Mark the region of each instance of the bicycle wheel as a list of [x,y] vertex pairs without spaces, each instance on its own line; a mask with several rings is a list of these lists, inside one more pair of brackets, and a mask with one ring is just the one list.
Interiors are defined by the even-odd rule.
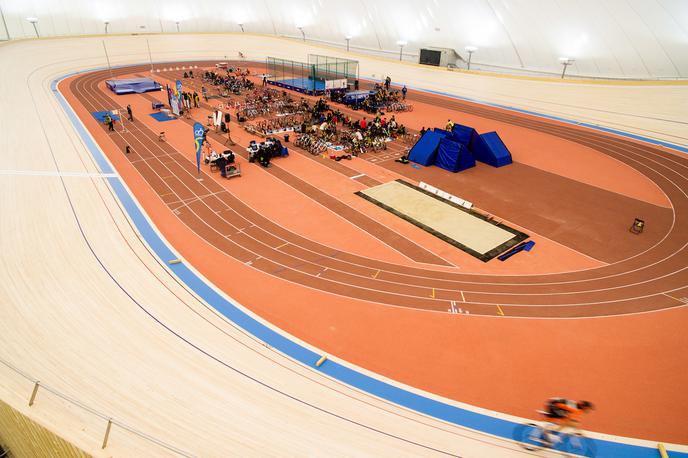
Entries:
[[596,454],[596,449],[593,440],[585,436],[579,432],[568,435],[563,447],[564,451],[574,454],[584,456],[590,458],[594,458]]
[[531,451],[536,451],[549,446],[548,443],[544,438],[544,429],[539,425],[532,423],[518,425],[515,429],[513,435],[513,439],[521,445],[525,449]]

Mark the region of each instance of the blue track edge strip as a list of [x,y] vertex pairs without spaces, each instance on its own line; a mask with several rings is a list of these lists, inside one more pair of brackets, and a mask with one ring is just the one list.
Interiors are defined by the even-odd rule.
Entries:
[[[517,423],[470,411],[423,396],[386,383],[330,360],[315,369],[315,362],[322,356],[280,334],[254,319],[219,294],[184,264],[166,265],[174,274],[199,296],[227,318],[262,341],[301,363],[362,391],[402,406],[444,421],[510,440]],[[108,177],[108,181],[124,208],[146,242],[165,265],[177,256],[155,231],[119,177]],[[113,169],[57,87],[61,80],[86,71],[80,71],[64,75],[52,81],[51,88],[60,104],[87,147],[103,173],[114,173]],[[598,439],[590,439],[594,442],[597,457],[656,458],[658,449]],[[618,133],[653,143],[657,141],[608,129],[614,133]],[[532,112],[514,109],[526,113],[578,124],[574,122]],[[688,453],[670,452],[671,458],[688,458]],[[666,146],[688,152],[688,149],[666,143]],[[449,97],[460,98],[452,95],[435,92]],[[502,108],[512,109],[504,106],[493,105]],[[98,71],[98,67],[87,71]]]

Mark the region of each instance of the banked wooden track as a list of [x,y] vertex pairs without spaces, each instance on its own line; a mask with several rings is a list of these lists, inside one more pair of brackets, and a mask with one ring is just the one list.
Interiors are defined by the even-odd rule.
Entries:
[[[0,112],[3,129],[0,203],[5,216],[0,221],[3,257],[0,290],[0,335],[2,359],[65,395],[154,438],[200,456],[272,456],[317,454],[336,455],[406,456],[457,454],[464,456],[517,456],[522,453],[511,444],[434,420],[364,394],[312,371],[261,344],[222,318],[171,276],[130,224],[80,138],[67,121],[50,88],[50,81],[67,73],[105,65],[100,37],[15,43],[1,47],[0,57],[6,70],[1,77],[0,100],[7,109]],[[106,422],[40,389],[33,408],[26,405],[33,384],[0,364],[0,397],[95,456],[168,456],[172,452],[115,426],[106,451],[100,449]],[[183,59],[195,56],[224,58],[226,37],[200,36],[150,37],[154,60]],[[232,50],[243,49],[250,57],[274,54],[295,58],[305,51],[303,45],[246,36],[233,38]],[[107,41],[113,65],[145,61],[145,42],[136,37],[109,37]],[[289,394],[291,398],[256,383],[257,379]]]
[[[249,208],[206,175],[201,183],[196,178],[195,165],[167,144],[158,142],[156,133],[141,125],[131,126],[129,133],[117,134],[115,139],[122,152],[126,143],[132,145],[137,153],[128,155],[135,167],[168,205],[191,229],[220,250],[255,268],[287,280],[332,293],[385,304],[446,312],[453,301],[472,314],[498,315],[500,308],[508,316],[533,317],[586,317],[634,313],[683,306],[688,274],[684,258],[688,250],[688,159],[659,148],[605,134],[445,99],[444,106],[559,136],[607,154],[637,169],[657,184],[669,198],[674,212],[674,219],[670,231],[655,246],[625,260],[599,268],[563,274],[516,276],[494,276],[446,272],[395,265],[332,249],[285,230]],[[97,83],[108,77],[109,72],[101,71],[79,77],[71,83],[71,89],[88,111],[101,111],[118,104],[116,100],[98,89]],[[274,164],[269,173],[318,201],[319,192]],[[358,225],[374,234],[378,229],[374,221],[364,219]],[[361,219],[361,215],[350,207],[342,216],[350,220]],[[144,69],[123,68],[115,71],[123,74]],[[236,154],[246,156],[242,148],[234,148]]]

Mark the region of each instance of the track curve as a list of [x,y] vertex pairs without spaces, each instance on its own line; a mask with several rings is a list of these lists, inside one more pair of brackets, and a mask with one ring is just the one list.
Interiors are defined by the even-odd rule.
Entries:
[[[589,147],[631,166],[652,180],[667,195],[673,210],[673,223],[668,233],[652,248],[624,260],[598,268],[566,273],[513,276],[469,274],[397,265],[333,249],[288,231],[254,211],[206,175],[203,183],[196,180],[195,165],[168,144],[158,142],[156,133],[139,125],[129,125],[130,133],[118,133],[111,138],[123,149],[126,140],[139,154],[129,158],[142,176],[184,224],[222,252],[273,276],[330,293],[385,304],[447,313],[453,300],[472,314],[497,315],[497,304],[507,316],[564,318],[619,315],[684,306],[681,292],[688,284],[688,269],[684,260],[688,250],[688,160],[653,146],[594,131],[459,101],[446,99],[445,107],[539,131]],[[117,105],[116,101],[97,87],[110,73],[100,71],[84,74],[71,81],[70,88],[88,111],[100,111]],[[288,172],[276,166],[268,172],[282,180],[291,179]],[[117,75],[145,70],[142,66],[133,66],[113,70]],[[236,155],[245,156],[243,151],[235,149]],[[415,95],[421,101],[428,96]],[[434,289],[433,298],[427,293]]]

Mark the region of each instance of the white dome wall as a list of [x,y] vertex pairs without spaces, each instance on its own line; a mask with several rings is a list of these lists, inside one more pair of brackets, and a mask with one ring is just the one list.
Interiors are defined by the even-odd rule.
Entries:
[[[464,55],[464,46],[473,45],[479,48],[472,58],[478,68],[502,67],[518,71],[530,70],[556,73],[562,70],[558,58],[563,56],[577,59],[568,73],[590,76],[650,78],[688,78],[688,0],[429,0],[421,2],[412,0],[341,1],[325,0],[189,1],[117,0],[0,0],[9,35],[12,39],[35,37],[34,29],[25,17],[38,17],[41,36],[57,36],[99,34],[104,32],[103,20],[110,20],[109,33],[146,33],[175,32],[179,20],[181,32],[240,32],[239,23],[243,23],[246,32],[302,37],[296,26],[302,26],[307,38],[345,46],[345,36],[350,35],[352,48],[398,56],[398,40],[406,41],[403,58],[416,61],[419,46],[452,47]],[[7,35],[0,22],[0,37]]]

